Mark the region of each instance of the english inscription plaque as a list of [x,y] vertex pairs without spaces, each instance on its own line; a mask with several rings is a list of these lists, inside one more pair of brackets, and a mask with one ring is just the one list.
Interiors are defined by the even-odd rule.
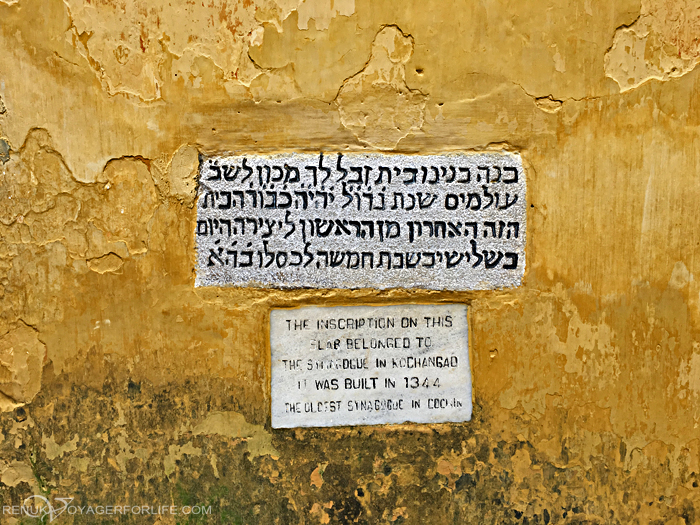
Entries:
[[249,286],[335,288],[392,288],[397,287],[460,290],[492,289],[519,286],[525,270],[526,182],[519,154],[490,152],[435,155],[343,154],[311,154],[247,155],[203,157],[200,163],[196,234],[197,254],[196,286]]
[[472,413],[471,380],[468,351],[468,329],[465,304],[440,305],[355,306],[349,307],[308,307],[290,310],[272,310],[270,320],[271,366],[271,415],[273,428],[320,427],[351,425],[395,424],[404,422],[431,423],[469,421]]

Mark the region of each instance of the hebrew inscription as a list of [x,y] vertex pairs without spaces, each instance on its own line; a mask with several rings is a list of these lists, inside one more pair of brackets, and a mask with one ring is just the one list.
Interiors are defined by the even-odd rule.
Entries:
[[237,285],[248,286],[338,288],[374,288],[415,287],[433,289],[470,290],[519,286],[525,267],[526,201],[526,182],[520,155],[509,153],[422,155],[292,153],[277,155],[245,155],[203,158],[200,167],[196,233],[197,255],[197,286]]
[[461,422],[470,420],[472,411],[471,380],[468,352],[468,329],[465,305],[418,305],[335,307],[309,307],[292,310],[272,310],[270,319],[271,365],[271,416],[272,428],[319,427],[368,424]]

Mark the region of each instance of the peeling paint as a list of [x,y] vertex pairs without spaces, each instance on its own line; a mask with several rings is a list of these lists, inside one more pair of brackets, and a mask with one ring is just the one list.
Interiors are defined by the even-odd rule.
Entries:
[[23,324],[21,324],[0,337],[0,410],[5,411],[12,410],[29,402],[36,396],[40,389],[43,368],[46,355],[46,347],[39,339],[36,331]]
[[538,108],[545,112],[554,114],[561,110],[563,102],[559,100],[555,100],[551,95],[547,97],[542,97],[536,98],[535,102]]
[[380,30],[373,41],[370,59],[363,70],[345,81],[339,91],[335,101],[337,105],[343,125],[355,134],[361,142],[380,149],[392,149],[405,137],[410,134],[419,132],[423,124],[425,105],[427,97],[419,91],[410,89],[405,82],[405,66],[412,54],[414,45],[412,36],[404,34],[397,26],[388,26]]
[[652,79],[664,81],[680,77],[693,70],[700,61],[700,45],[696,36],[700,25],[699,4],[694,0],[669,1],[653,0],[645,0],[642,4],[641,14],[633,24],[619,28],[615,33],[612,45],[605,56],[605,67],[606,75],[615,80],[622,92],[633,89]]
[[200,456],[202,452],[200,448],[194,447],[190,442],[182,446],[172,445],[169,448],[169,452],[164,461],[164,471],[166,476],[172,475],[175,471],[177,462],[181,460],[185,455],[196,456]]
[[244,417],[240,414],[229,412],[212,412],[202,421],[197,424],[192,430],[193,435],[207,435],[216,434],[235,439],[241,439],[245,441],[252,457],[257,457],[263,455],[268,455],[274,458],[279,458],[279,453],[272,444],[271,439],[271,434],[265,431],[264,427],[247,423]]
[[123,266],[123,259],[114,253],[109,253],[101,257],[90,259],[87,262],[88,267],[93,271],[102,274],[109,272],[116,272]]
[[167,171],[168,175],[168,186],[170,195],[185,203],[189,206],[193,206],[196,193],[198,168],[199,164],[199,152],[194,146],[183,146],[175,152]]
[[20,461],[12,461],[8,463],[0,464],[0,480],[5,486],[14,487],[22,483],[26,483],[35,486],[35,478],[31,466]]
[[[185,5],[153,4],[149,6],[130,1],[117,4],[99,3],[92,6],[69,0],[65,0],[72,22],[67,36],[93,69],[109,94],[122,94],[146,101],[154,101],[161,98],[161,88],[164,82],[162,67],[166,61],[172,61],[173,75],[181,81],[197,86],[201,79],[197,64],[200,57],[209,57],[227,80],[235,82],[239,74],[245,74],[247,38],[257,26],[255,19],[255,4],[247,2],[247,6],[229,5],[224,0],[206,4],[193,2]],[[184,19],[188,21],[186,28],[179,23]]]
[[79,437],[76,435],[70,440],[61,445],[56,442],[53,435],[42,437],[42,444],[44,448],[44,452],[49,460],[53,460],[62,456],[66,453],[76,451],[79,440]]
[[324,0],[303,0],[296,9],[298,16],[298,29],[303,30],[308,29],[309,21],[314,20],[316,30],[326,30],[329,28],[331,19],[339,15],[349,17],[355,12],[355,0],[337,0],[334,2],[328,2]]

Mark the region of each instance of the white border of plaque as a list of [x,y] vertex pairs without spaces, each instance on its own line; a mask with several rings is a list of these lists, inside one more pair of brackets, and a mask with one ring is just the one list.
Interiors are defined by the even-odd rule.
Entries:
[[477,290],[519,287],[525,268],[526,208],[526,179],[520,154],[507,152],[473,152],[420,155],[365,153],[293,153],[266,155],[261,154],[201,157],[196,228],[196,286],[246,286],[288,288],[415,288],[449,290]]
[[270,315],[271,382],[271,422],[273,428],[318,427],[415,423],[469,422],[472,414],[472,392],[468,345],[467,305],[463,304],[405,304],[385,306],[359,306],[307,307],[292,309],[272,309]]

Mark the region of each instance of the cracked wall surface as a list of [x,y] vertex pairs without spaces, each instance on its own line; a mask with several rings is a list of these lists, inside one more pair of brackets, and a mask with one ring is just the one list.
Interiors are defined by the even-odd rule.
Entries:
[[[0,507],[19,505],[30,495],[74,499],[78,505],[207,505],[208,517],[132,516],[120,518],[127,523],[295,523],[653,524],[700,524],[700,140],[699,5],[691,0],[487,2],[261,0],[186,2],[115,0],[0,0]],[[194,287],[194,231],[199,154],[293,151],[370,151],[435,153],[489,148],[518,150],[526,167],[528,211],[527,269],[521,288],[506,291],[434,292],[415,290],[278,290]],[[470,423],[285,430],[270,429],[269,310],[277,306],[417,303],[467,303],[475,413]],[[95,516],[65,514],[54,523],[97,523]],[[16,525],[38,521],[4,514],[0,522]]]

